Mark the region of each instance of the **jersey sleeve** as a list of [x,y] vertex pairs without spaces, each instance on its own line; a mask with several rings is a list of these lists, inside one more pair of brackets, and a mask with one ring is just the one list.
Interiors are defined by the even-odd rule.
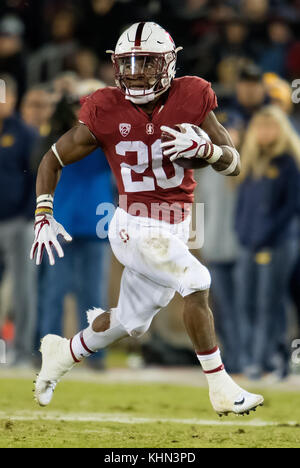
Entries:
[[215,93],[211,86],[210,82],[206,88],[206,92],[204,98],[204,116],[203,120],[204,120],[207,114],[217,108],[218,106],[217,98]]
[[95,137],[101,146],[102,141],[101,134],[101,124],[103,119],[101,110],[98,105],[94,102],[92,94],[81,99],[80,104],[81,102],[81,107],[79,111],[78,119],[80,123],[82,123],[86,125],[90,131]]
[[208,113],[212,111],[218,107],[217,98],[215,93],[212,88],[210,83],[204,80],[197,81],[195,84],[195,91],[194,102],[198,102],[197,117],[197,125],[200,126],[203,122],[208,114]]

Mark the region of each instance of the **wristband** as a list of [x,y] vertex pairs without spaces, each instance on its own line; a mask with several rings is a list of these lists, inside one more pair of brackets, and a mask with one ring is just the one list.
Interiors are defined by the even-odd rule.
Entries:
[[43,202],[39,202],[36,207],[37,208],[43,207],[46,208],[53,209],[53,202],[47,202],[41,201]]
[[42,206],[45,207],[53,209],[53,196],[50,194],[44,194],[37,197],[36,203],[37,201],[37,203],[36,207],[38,208]]
[[53,209],[45,207],[40,207],[35,210],[35,216],[37,216],[41,214],[48,214],[53,215]]
[[212,155],[208,160],[209,163],[212,164],[216,163],[222,156],[223,155],[223,151],[221,147],[216,145],[212,144],[213,150]]
[[41,214],[42,213],[53,214],[53,196],[50,194],[43,194],[38,197],[37,198],[37,203],[36,208],[35,215]]
[[222,156],[223,155],[223,151],[221,147],[213,144],[210,142],[208,142],[208,144],[210,148],[210,150],[207,156],[205,157],[199,155],[198,157],[202,157],[202,159],[205,159],[209,164],[213,164],[217,162]]
[[238,151],[234,148],[229,146],[223,146],[225,147],[231,151],[233,158],[231,163],[225,170],[219,171],[218,172],[218,173],[226,176],[226,175],[230,175],[236,170],[239,160],[239,155]]
[[48,201],[53,202],[53,196],[50,194],[43,194],[39,196],[38,196],[36,200],[37,204],[38,203],[42,201]]

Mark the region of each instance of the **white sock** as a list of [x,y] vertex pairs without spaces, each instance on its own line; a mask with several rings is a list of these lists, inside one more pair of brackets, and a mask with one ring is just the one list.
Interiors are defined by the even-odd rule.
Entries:
[[86,357],[87,357],[94,353],[94,351],[90,350],[83,337],[84,331],[86,330],[82,330],[72,338],[70,342],[70,348],[72,356],[75,362],[79,362]]
[[[110,327],[106,330],[102,332],[95,332],[92,327],[93,320],[88,328],[81,331],[72,338],[70,342],[70,348],[72,356],[75,362],[79,362],[83,359],[106,347],[116,341],[128,335],[126,330],[115,317],[115,309],[112,309],[110,313]],[[105,311],[101,311],[99,315]]]
[[215,376],[224,375],[225,371],[224,366],[222,362],[220,351],[217,345],[216,347],[208,351],[200,353],[201,352],[197,352],[197,357],[202,367],[203,371],[207,378],[208,382],[215,380]]
[[216,347],[206,352],[201,353],[197,352],[197,357],[199,360],[202,367],[203,371],[206,376],[210,390],[217,391],[222,391],[226,390],[226,393],[235,395],[237,391],[241,390],[240,388],[232,379],[227,373],[222,362],[220,351],[218,347]]

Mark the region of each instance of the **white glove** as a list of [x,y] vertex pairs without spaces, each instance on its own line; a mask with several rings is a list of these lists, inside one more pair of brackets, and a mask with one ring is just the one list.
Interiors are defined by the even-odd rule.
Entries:
[[36,216],[35,221],[35,237],[30,254],[30,258],[33,260],[36,253],[36,264],[41,265],[44,249],[47,251],[50,265],[55,265],[55,259],[52,250],[52,245],[56,250],[59,258],[63,258],[64,254],[63,250],[57,239],[57,235],[62,235],[67,242],[71,242],[72,238],[66,231],[63,226],[54,219],[52,215],[48,214],[42,214]]
[[217,159],[222,155],[222,149],[209,141],[207,134],[198,127],[191,124],[184,123],[179,125],[182,130],[181,132],[166,126],[162,126],[161,130],[169,134],[175,138],[172,140],[161,143],[161,147],[164,155],[169,156],[172,162],[178,158],[185,158],[189,159],[194,157],[208,159],[212,157],[216,152],[219,153]]

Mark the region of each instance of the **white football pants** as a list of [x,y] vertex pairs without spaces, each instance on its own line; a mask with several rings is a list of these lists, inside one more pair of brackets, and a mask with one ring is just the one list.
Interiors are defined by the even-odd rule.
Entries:
[[125,267],[122,277],[119,301],[116,310],[116,318],[131,336],[140,336],[148,330],[153,318],[159,310],[170,302],[176,291],[184,297],[199,290],[205,290],[210,287],[211,279],[208,269],[197,260],[189,251],[187,245],[189,234],[190,217],[178,224],[170,224],[150,218],[145,218],[131,215],[118,207],[109,227],[109,239],[114,255]]

